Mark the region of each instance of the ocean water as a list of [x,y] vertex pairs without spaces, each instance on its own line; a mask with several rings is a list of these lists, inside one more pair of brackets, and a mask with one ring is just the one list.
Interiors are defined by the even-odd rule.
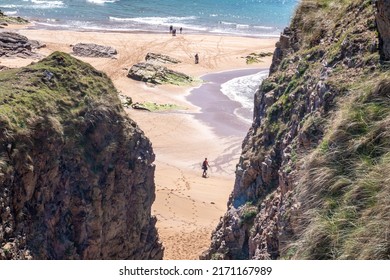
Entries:
[[178,29],[182,27],[184,32],[191,33],[206,33],[231,34],[247,36],[278,36],[283,28],[288,25],[290,19],[299,0],[166,0],[162,1],[152,0],[0,0],[0,9],[9,15],[24,17],[34,22],[41,28],[65,28],[95,30],[141,31],[166,32],[171,24]]
[[224,83],[220,87],[220,91],[225,95],[231,100],[236,101],[242,105],[239,108],[235,109],[235,114],[243,120],[248,123],[252,123],[253,117],[254,95],[256,91],[259,87],[263,80],[268,77],[269,71],[267,70],[262,70],[254,74],[246,75],[237,77],[230,80]]

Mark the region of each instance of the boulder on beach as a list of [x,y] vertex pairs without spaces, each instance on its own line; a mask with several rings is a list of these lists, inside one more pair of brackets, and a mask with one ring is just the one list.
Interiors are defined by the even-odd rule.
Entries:
[[85,57],[94,57],[113,58],[117,53],[117,51],[113,47],[94,44],[80,43],[79,43],[73,46],[73,53],[78,56]]
[[149,63],[139,63],[132,66],[128,72],[127,76],[135,80],[155,84],[167,84],[182,85],[191,84],[194,80],[189,76],[183,73],[171,70],[166,67]]
[[4,56],[7,57],[35,58],[39,58],[41,56],[31,50],[35,48],[36,44],[41,44],[37,42],[37,41],[33,43],[26,37],[17,33],[13,32],[0,32],[0,57]]
[[150,63],[155,63],[172,64],[176,64],[181,63],[181,61],[166,55],[155,53],[148,53],[145,58],[145,62],[146,61]]

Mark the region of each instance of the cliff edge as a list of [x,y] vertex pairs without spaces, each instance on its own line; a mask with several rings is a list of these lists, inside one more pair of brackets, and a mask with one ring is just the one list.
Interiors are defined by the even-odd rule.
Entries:
[[269,78],[264,81],[255,96],[254,121],[243,143],[243,149],[236,171],[236,182],[228,203],[228,210],[213,233],[210,248],[202,254],[201,259],[390,259],[390,241],[388,235],[390,228],[390,189],[389,182],[390,146],[389,136],[390,112],[390,35],[390,1],[348,0],[302,0],[290,25],[284,30],[276,46]]
[[151,206],[155,198],[154,173],[154,155],[151,144],[136,124],[126,116],[119,101],[117,92],[109,78],[89,65],[63,53],[56,52],[41,61],[23,68],[7,70],[0,73],[0,259],[162,259],[163,251],[155,226],[156,220],[151,214]]

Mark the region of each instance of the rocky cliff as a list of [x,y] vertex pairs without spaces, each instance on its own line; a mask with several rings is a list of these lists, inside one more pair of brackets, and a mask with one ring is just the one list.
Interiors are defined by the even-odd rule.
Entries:
[[390,241],[388,235],[390,228],[390,191],[388,170],[390,162],[390,70],[388,62],[390,51],[390,0],[348,0],[302,0],[289,27],[285,29],[276,46],[269,78],[264,81],[255,96],[254,121],[243,143],[242,153],[236,171],[235,186],[228,203],[228,209],[213,234],[210,248],[202,255],[203,259],[390,259]]
[[151,216],[151,206],[154,200],[154,155],[151,144],[136,124],[126,116],[121,106],[116,89],[106,75],[86,64],[65,54],[56,52],[47,58],[24,68],[1,71],[0,77],[0,259],[162,259],[163,251],[155,227],[156,219]]

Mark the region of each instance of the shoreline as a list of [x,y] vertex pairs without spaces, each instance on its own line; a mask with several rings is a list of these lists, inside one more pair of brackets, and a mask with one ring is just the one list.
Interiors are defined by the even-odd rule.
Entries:
[[[182,34],[176,37],[166,34],[141,34],[98,32],[80,32],[68,30],[61,31],[24,29],[20,27],[14,30],[32,40],[37,40],[46,44],[45,48],[36,51],[44,57],[55,51],[72,52],[71,45],[78,43],[93,43],[112,46],[118,50],[117,59],[76,57],[104,72],[111,78],[119,93],[132,98],[134,102],[155,102],[161,104],[175,104],[187,109],[180,112],[171,111],[163,113],[157,113],[126,109],[127,114],[136,122],[153,144],[156,169],[155,174],[156,198],[152,208],[152,214],[158,216],[157,226],[160,238],[166,248],[164,259],[179,260],[196,259],[209,246],[211,233],[217,225],[220,218],[226,211],[226,204],[234,185],[235,167],[241,152],[243,137],[227,132],[225,136],[219,134],[208,124],[204,123],[194,115],[199,112],[199,107],[189,102],[186,98],[194,87],[182,87],[170,85],[162,85],[151,87],[126,77],[127,70],[130,66],[143,60],[147,52],[156,52],[168,55],[181,60],[181,64],[168,66],[173,70],[179,71],[195,77],[231,70],[268,68],[273,57],[265,57],[261,63],[247,65],[244,57],[253,52],[273,52],[277,39],[268,39],[256,38],[223,36]],[[16,67],[24,66],[36,60],[33,59],[8,58],[1,58],[1,65]],[[207,156],[211,167],[208,179],[202,178],[201,161]],[[199,52],[201,62],[195,65],[193,55]],[[9,27],[3,31],[12,31]]]
[[[215,32],[202,30],[186,29],[185,33],[181,34],[177,34],[176,36],[189,35],[199,35],[212,36],[241,37],[259,39],[272,39],[279,38],[281,34],[262,34],[252,35],[247,33],[219,32]],[[92,32],[113,33],[136,34],[167,34],[173,36],[168,32],[170,31],[139,29],[117,29],[91,28],[71,27],[73,31],[78,32]],[[40,22],[32,21],[26,29],[35,30],[49,30],[56,31],[69,30],[69,27],[58,25],[59,26],[44,23]]]
[[256,74],[262,72],[269,72],[268,68],[246,68],[240,69],[230,70],[212,73],[199,77],[206,82],[198,87],[192,89],[186,97],[186,99],[194,105],[199,107],[200,109],[198,113],[194,113],[195,118],[199,120],[208,126],[213,128],[214,132],[221,137],[238,136],[244,138],[248,131],[252,123],[253,117],[253,111],[249,112],[251,113],[250,119],[246,119],[235,112],[240,109],[245,109],[240,102],[233,100],[223,93],[221,87],[221,85],[234,79]]

